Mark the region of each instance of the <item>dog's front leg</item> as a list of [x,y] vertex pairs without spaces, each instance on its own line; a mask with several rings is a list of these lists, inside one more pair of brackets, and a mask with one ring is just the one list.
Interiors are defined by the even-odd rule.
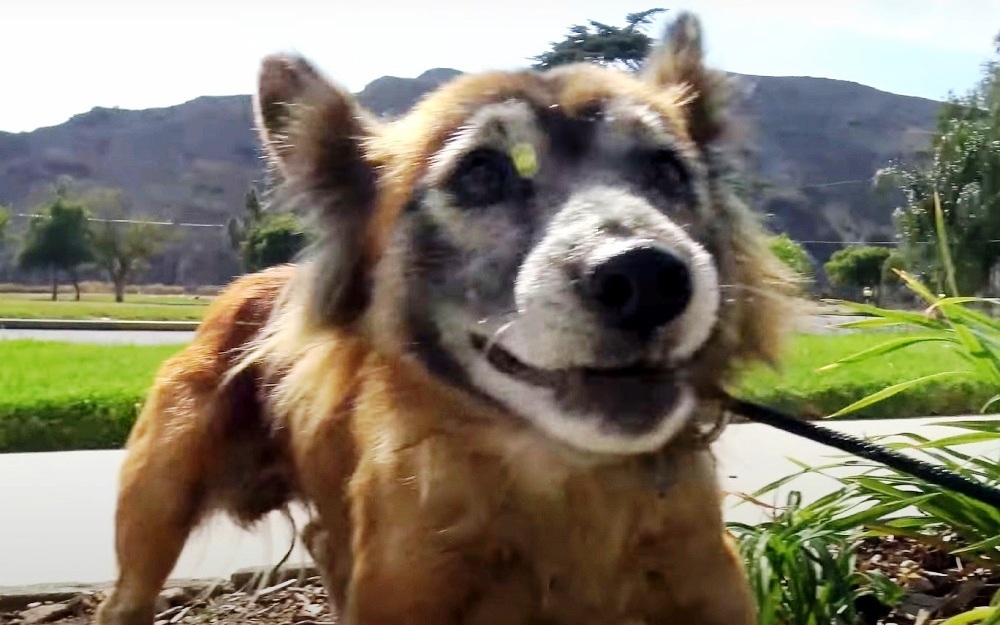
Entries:
[[350,552],[350,535],[348,530],[338,527],[336,531],[331,531],[321,520],[317,519],[310,522],[302,531],[301,539],[318,569],[329,598],[330,605],[334,612],[339,614],[344,610],[347,586],[349,582],[352,565],[352,558]]
[[449,532],[441,530],[439,502],[422,501],[410,484],[389,476],[380,476],[365,483],[362,489],[355,484],[352,506],[352,565],[344,609],[341,613],[342,625],[460,625],[463,621],[463,609],[471,593],[474,576],[459,546],[447,538]]
[[115,517],[115,548],[119,570],[116,582],[108,597],[100,606],[94,620],[97,625],[153,625],[156,598],[182,551],[190,532],[200,518],[203,504],[201,497],[203,482],[200,460],[205,446],[198,429],[190,426],[198,416],[183,412],[176,398],[177,386],[162,383],[154,389],[130,437],[127,455],[120,472],[118,496]]
[[468,592],[468,575],[458,558],[430,552],[419,540],[405,540],[389,539],[374,545],[366,545],[356,553],[343,616],[343,625],[460,625]]

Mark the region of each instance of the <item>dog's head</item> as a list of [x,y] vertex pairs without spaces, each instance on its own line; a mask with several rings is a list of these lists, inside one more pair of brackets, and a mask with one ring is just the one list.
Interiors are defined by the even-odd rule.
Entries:
[[675,21],[638,76],[584,64],[540,72],[491,73],[459,77],[422,100],[405,118],[382,124],[299,57],[273,56],[264,61],[256,106],[262,137],[287,193],[312,209],[323,237],[313,252],[305,292],[309,321],[322,327],[353,325],[381,347],[412,356],[445,383],[500,406],[575,449],[608,454],[645,453],[659,448],[690,421],[696,403],[720,389],[736,360],[772,357],[780,325],[782,275],[763,245],[757,224],[732,194],[724,145],[727,131],[721,77],[703,66],[699,24],[687,13]]

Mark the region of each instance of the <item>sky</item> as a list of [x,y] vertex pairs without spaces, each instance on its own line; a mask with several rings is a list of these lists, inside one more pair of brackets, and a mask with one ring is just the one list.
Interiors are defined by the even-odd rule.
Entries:
[[709,64],[731,72],[776,76],[813,76],[850,80],[895,93],[942,100],[950,91],[963,92],[977,81],[981,64],[992,54],[994,37],[1000,30],[1000,0],[846,0],[828,1],[707,0],[623,2],[619,0],[422,0],[116,0],[3,0],[0,34],[0,130],[18,132],[57,124],[96,106],[136,109],[175,105],[202,95],[251,94],[261,56],[280,50],[304,54],[334,80],[356,91],[382,75],[413,77],[432,67],[450,67],[464,71],[517,68],[565,34],[569,26],[591,19],[621,25],[626,14],[661,5],[669,12],[648,31],[658,37],[672,12],[689,8],[702,18]]

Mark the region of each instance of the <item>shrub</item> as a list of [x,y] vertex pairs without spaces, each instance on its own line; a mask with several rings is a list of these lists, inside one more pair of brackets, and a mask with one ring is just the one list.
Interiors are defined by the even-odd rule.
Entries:
[[95,393],[68,401],[57,399],[41,399],[37,401],[14,404],[0,404],[0,453],[111,449],[118,448],[123,445],[144,401],[144,394],[109,394]]

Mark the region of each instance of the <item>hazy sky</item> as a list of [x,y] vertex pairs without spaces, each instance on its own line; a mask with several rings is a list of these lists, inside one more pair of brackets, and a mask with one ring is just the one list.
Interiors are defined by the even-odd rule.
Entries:
[[[498,0],[494,2],[467,0],[272,0],[199,0],[2,0],[0,15],[0,130],[22,131],[55,124],[95,106],[141,108],[172,105],[203,95],[251,93],[260,56],[285,49],[306,54],[333,78],[356,91],[380,75],[414,76],[431,67],[453,67],[464,71],[518,67],[564,34],[570,25],[592,19],[621,25],[625,14],[655,6],[693,9],[703,17],[710,62],[729,71],[767,75],[806,75],[852,80],[891,92],[935,98],[971,87],[1000,27],[1000,0],[842,0],[832,1],[692,0],[676,4],[651,0],[630,3],[608,0]],[[662,19],[651,34],[662,32]]]

